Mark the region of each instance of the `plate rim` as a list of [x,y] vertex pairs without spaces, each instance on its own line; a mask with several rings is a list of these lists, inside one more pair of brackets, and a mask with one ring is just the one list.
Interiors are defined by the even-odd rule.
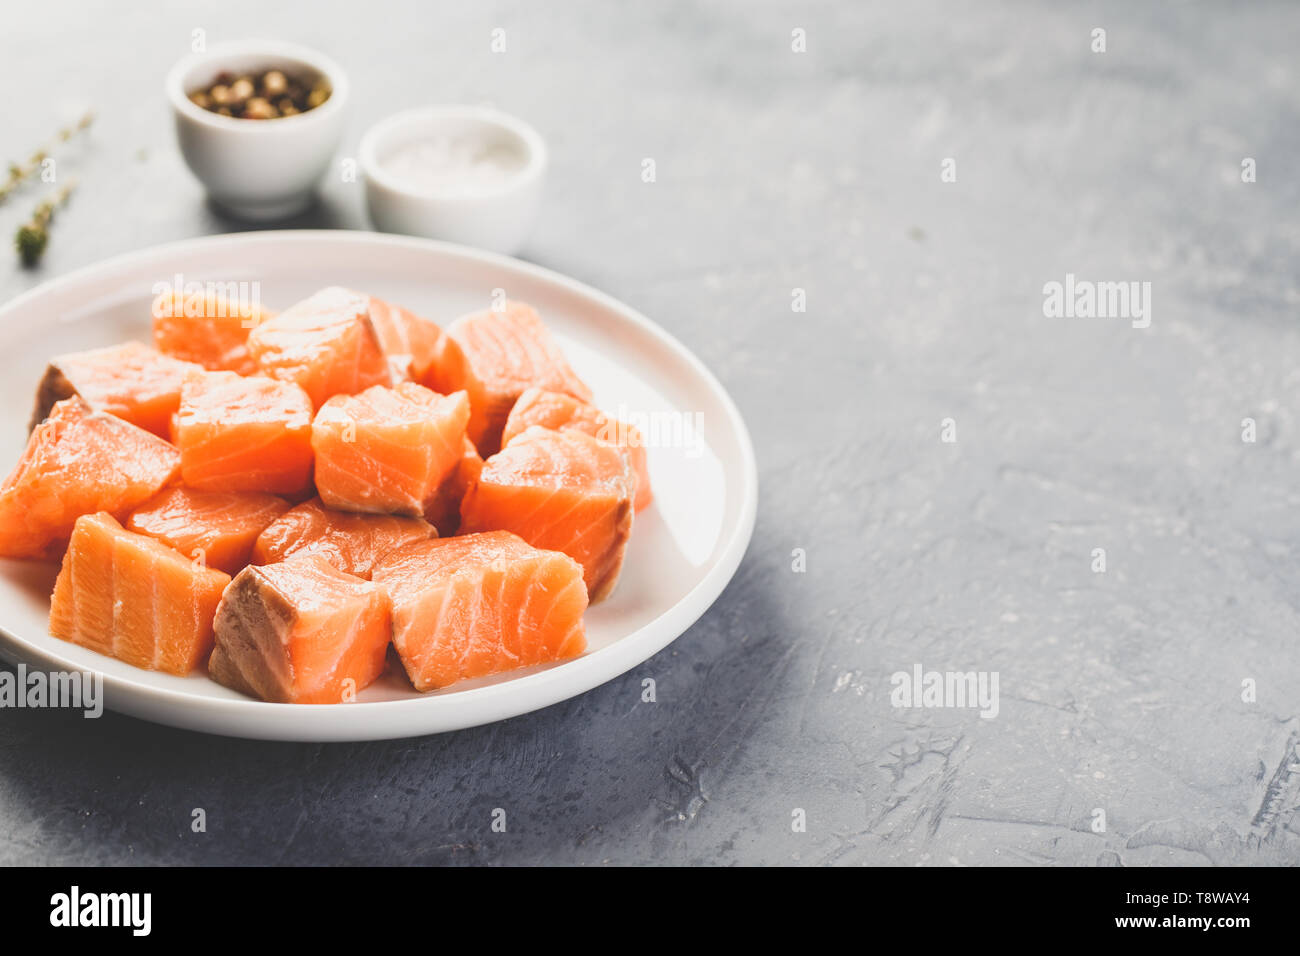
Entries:
[[[512,718],[577,697],[633,669],[675,641],[708,611],[735,575],[751,541],[757,516],[758,484],[756,457],[746,424],[732,396],[703,361],[672,334],[629,305],[577,279],[521,259],[444,241],[359,230],[298,229],[250,231],[184,238],[114,255],[44,281],[0,305],[0,326],[32,301],[81,282],[91,282],[146,263],[149,259],[206,248],[299,241],[405,247],[524,273],[591,301],[654,337],[702,379],[724,410],[738,446],[741,477],[739,518],[716,561],[686,595],[650,622],[605,647],[557,666],[444,698],[409,698],[318,707],[200,696],[94,670],[103,677],[105,708],[171,727],[240,738],[311,742],[399,739],[453,731]],[[51,669],[91,670],[14,634],[0,622],[0,650],[6,658]],[[351,707],[364,707],[365,718],[344,716]],[[436,702],[456,699],[460,709]]]

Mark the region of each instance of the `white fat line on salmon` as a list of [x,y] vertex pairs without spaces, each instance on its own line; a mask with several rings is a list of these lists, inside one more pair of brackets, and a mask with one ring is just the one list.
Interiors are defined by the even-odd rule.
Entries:
[[19,663],[14,671],[0,670],[0,708],[65,709],[82,709],[84,718],[95,719],[103,714],[103,677],[101,673],[81,672],[28,670],[25,664]]
[[599,429],[595,437],[603,441],[632,446],[684,449],[687,458],[700,458],[704,452],[702,412],[663,411],[637,411],[620,404],[610,420]]
[[176,298],[181,298],[183,315],[188,318],[208,316],[219,317],[238,317],[248,320],[247,327],[261,311],[260,281],[210,281],[186,280],[183,274],[177,272],[171,279],[157,282],[152,286],[154,318],[162,318],[172,310]]
[[891,675],[890,681],[893,688],[890,695],[891,705],[897,708],[979,708],[981,718],[994,719],[999,711],[999,672],[924,671],[921,663],[915,663],[911,671],[899,671]]
[[88,927],[130,927],[134,936],[149,936],[151,929],[151,893],[82,893],[77,885],[73,885],[68,893],[56,893],[51,898],[50,925],[56,927],[65,928]]
[[1064,282],[1050,281],[1043,285],[1043,315],[1048,318],[1129,318],[1133,328],[1144,329],[1151,325],[1151,281],[1114,281],[1098,282],[1077,279],[1073,273],[1067,273]]

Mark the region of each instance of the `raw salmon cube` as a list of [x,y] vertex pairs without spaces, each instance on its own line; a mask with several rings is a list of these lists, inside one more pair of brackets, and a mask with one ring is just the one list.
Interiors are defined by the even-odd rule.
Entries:
[[592,604],[607,596],[617,581],[632,526],[635,479],[625,450],[578,431],[556,431],[534,426],[517,436],[506,448],[485,461],[478,480],[471,485],[462,504],[462,534],[499,529],[511,531],[538,548],[564,552],[581,564]]
[[173,481],[180,471],[180,455],[170,443],[111,414],[93,411],[81,397],[56,402],[48,417],[32,431],[21,459],[0,487],[0,557],[40,557],[69,538],[78,517],[103,510],[120,518]]
[[254,303],[246,303],[216,295],[188,295],[178,290],[157,295],[152,306],[154,344],[162,352],[214,371],[225,370],[245,374],[255,373],[256,367],[248,348],[247,340],[252,330],[276,314]]
[[639,512],[649,505],[652,498],[647,465],[645,443],[640,431],[633,426],[608,416],[593,406],[565,394],[533,388],[524,392],[512,408],[502,435],[503,447],[532,425],[558,430],[572,429],[584,432],[598,439],[626,448],[636,477],[635,510]]
[[287,511],[264,529],[255,542],[252,562],[261,565],[279,562],[302,553],[318,554],[339,570],[369,580],[375,562],[397,548],[411,542],[438,536],[435,527],[421,518],[333,511],[324,507],[319,498],[314,498]]
[[215,492],[176,486],[167,489],[132,512],[126,524],[128,530],[156,538],[195,561],[234,575],[249,563],[255,542],[264,529],[291,507],[284,499],[267,493],[255,492]]
[[405,381],[424,382],[442,352],[444,334],[438,325],[403,308],[370,295],[369,300],[369,315],[380,344],[388,359],[392,383]]
[[470,414],[468,399],[464,391],[445,397],[415,383],[403,382],[393,388],[374,386],[356,395],[337,395],[327,401],[316,414],[312,428],[312,444],[315,455],[315,484],[322,501],[333,509],[421,516],[446,478],[455,470],[461,457],[467,422]]
[[48,416],[55,403],[75,395],[85,400],[92,409],[114,415],[161,437],[167,437],[171,418],[177,409],[181,386],[186,375],[199,367],[191,363],[177,360],[138,342],[128,342],[121,345],[58,356],[51,361],[40,383],[29,429],[33,429]]
[[189,673],[206,657],[212,647],[214,614],[230,577],[221,571],[202,566],[151,537],[127,531],[106,512],[78,518],[51,599],[50,631],[53,636],[95,650],[141,668],[181,675]]
[[425,511],[425,518],[437,528],[440,535],[447,536],[456,533],[460,523],[460,510],[463,499],[470,485],[480,476],[483,461],[472,442],[466,437],[462,443],[462,455],[456,467],[440,486],[436,495]]
[[592,393],[571,369],[559,347],[531,305],[508,301],[501,310],[489,310],[460,317],[447,330],[447,336],[457,346],[442,356],[435,375],[426,383],[443,392],[463,389],[468,392],[471,408],[469,436],[484,457],[499,449],[502,431],[513,404],[528,387],[537,387],[566,394],[585,402],[591,401]]
[[421,691],[445,687],[460,680],[486,676],[518,668],[566,659],[582,653],[586,647],[583,618],[588,601],[580,566],[564,554],[536,549],[511,533],[493,532],[418,542],[399,549],[379,562],[372,579],[387,589],[392,602],[393,642],[414,688]]
[[370,315],[370,296],[338,287],[330,287],[317,293],[260,325],[249,334],[248,347],[262,374],[300,385],[310,397],[314,408],[320,408],[327,399],[337,394],[354,394],[374,385],[391,384],[389,363]]
[[173,434],[181,454],[181,470],[184,483],[196,489],[215,491],[255,491],[284,494],[300,493],[309,483],[312,469],[311,429],[312,405],[306,393],[295,384],[258,376],[243,377],[231,372],[206,372],[189,375],[184,384]]
[[383,671],[390,637],[389,599],[383,588],[337,570],[319,555],[304,555],[269,566],[248,566],[231,581],[216,612],[215,645],[208,667],[211,678],[233,689],[271,702],[327,704],[348,702]]

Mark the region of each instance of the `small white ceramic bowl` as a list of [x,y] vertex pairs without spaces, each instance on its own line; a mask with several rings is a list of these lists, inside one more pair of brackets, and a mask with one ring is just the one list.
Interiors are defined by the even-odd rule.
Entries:
[[[349,91],[348,79],[336,62],[317,52],[288,42],[252,40],[217,45],[179,61],[166,78],[166,93],[171,104],[181,153],[214,202],[241,219],[266,222],[291,216],[310,205],[341,139]],[[324,104],[296,115],[268,120],[252,120],[228,117],[201,108],[189,100],[188,93],[207,87],[221,72],[242,73],[272,68],[310,77],[323,76],[331,86],[331,94]]]
[[[452,241],[510,255],[522,246],[534,223],[543,192],[547,163],[547,151],[544,141],[533,127],[506,113],[485,107],[463,106],[439,106],[404,111],[382,121],[366,132],[360,144],[359,159],[365,181],[367,206],[372,223],[381,231]],[[423,142],[469,137],[519,153],[520,167],[497,185],[468,189],[429,187],[403,178],[385,164],[397,149]]]

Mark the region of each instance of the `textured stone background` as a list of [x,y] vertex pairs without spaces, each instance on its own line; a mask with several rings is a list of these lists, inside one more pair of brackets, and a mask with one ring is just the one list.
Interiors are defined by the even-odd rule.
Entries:
[[[160,79],[200,26],[212,41],[263,32],[327,49],[352,73],[355,102],[345,155],[373,120],[426,101],[489,101],[534,121],[554,150],[545,214],[524,256],[605,289],[663,323],[714,368],[748,417],[760,461],[762,498],[755,540],[735,580],[710,613],[668,650],[617,681],[545,711],[464,733],[379,744],[299,746],[205,738],[110,715],[95,723],[51,713],[0,711],[0,862],[385,863],[1294,864],[1300,862],[1300,583],[1299,283],[1300,82],[1294,50],[1300,14],[1292,4],[897,4],[801,3],[528,4],[316,3],[307,10],[228,0],[203,4],[10,5],[0,46],[4,159],[22,155],[78,104],[100,111],[92,136],[62,154],[83,178],[41,271],[26,274],[0,254],[0,299],[115,252],[240,226],[209,210],[174,149]],[[1070,272],[1087,279],[1151,281],[1154,321],[1141,331],[1121,319],[1044,319],[1041,286]],[[1001,713],[891,708],[889,674],[913,666],[1000,672]],[[295,226],[365,228],[360,187],[336,182]],[[5,238],[36,198],[29,192],[0,209]],[[489,53],[491,28],[507,29],[508,54]],[[642,677],[657,679],[659,703],[639,703]],[[508,833],[489,832],[491,808],[508,809]],[[208,833],[189,832],[191,808],[207,809]],[[957,158],[958,182],[939,182],[943,157]],[[641,158],[656,158],[658,183],[640,182]],[[1092,28],[1107,29],[1108,52],[1090,52]],[[1258,183],[1239,181],[1245,156],[1257,159]],[[807,289],[808,312],[791,313],[792,288]],[[807,573],[791,573],[791,549],[807,549]],[[958,442],[940,443],[940,420],[955,419]],[[790,52],[793,28],[807,30],[808,53]],[[1094,547],[1108,550],[1106,574],[1089,569]],[[1257,443],[1239,437],[1246,416],[1258,420]],[[791,832],[792,809],[807,811],[807,833]],[[1258,703],[1241,701],[1243,679],[1258,682]],[[1094,808],[1106,810],[1106,832],[1091,831]]]

